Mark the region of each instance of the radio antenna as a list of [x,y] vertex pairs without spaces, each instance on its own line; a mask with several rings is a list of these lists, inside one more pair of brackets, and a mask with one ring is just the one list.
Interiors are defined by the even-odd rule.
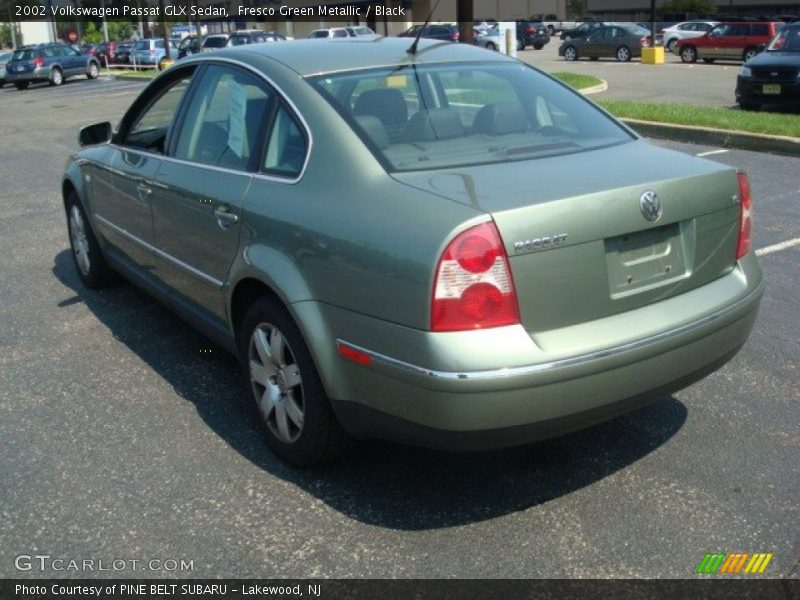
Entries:
[[414,41],[410,47],[406,51],[408,54],[415,55],[417,54],[417,48],[421,37],[426,28],[430,21],[440,1],[441,0],[437,0],[424,23],[420,28],[418,33]]

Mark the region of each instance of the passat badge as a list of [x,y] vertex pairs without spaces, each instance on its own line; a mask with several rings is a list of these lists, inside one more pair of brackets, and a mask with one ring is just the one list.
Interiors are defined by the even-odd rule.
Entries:
[[663,208],[660,200],[654,191],[645,191],[640,198],[640,209],[642,214],[646,220],[653,222],[657,221],[662,216]]

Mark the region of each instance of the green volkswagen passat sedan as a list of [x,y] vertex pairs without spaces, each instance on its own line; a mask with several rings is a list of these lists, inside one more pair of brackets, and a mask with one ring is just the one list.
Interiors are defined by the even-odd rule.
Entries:
[[116,272],[141,285],[240,358],[271,449],[290,464],[307,465],[334,457],[351,438],[381,438],[447,449],[475,449],[521,444],[609,419],[691,383],[725,363],[743,345],[752,327],[764,286],[750,242],[751,197],[746,175],[721,165],[652,146],[571,89],[521,62],[471,46],[424,40],[410,53],[411,40],[379,38],[246,46],[186,59],[151,82],[114,128],[103,122],[81,131],[82,150],[70,158],[63,181],[63,198],[76,269],[87,288],[99,288]]

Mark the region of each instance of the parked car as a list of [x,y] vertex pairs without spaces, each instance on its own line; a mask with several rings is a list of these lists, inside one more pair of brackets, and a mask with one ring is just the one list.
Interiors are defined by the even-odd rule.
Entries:
[[97,57],[101,65],[117,63],[119,62],[118,51],[120,45],[118,42],[110,41],[108,42],[102,42],[93,46],[92,54]]
[[40,44],[20,47],[15,51],[6,66],[6,81],[15,85],[18,90],[26,90],[31,82],[47,81],[54,86],[60,86],[67,78],[81,75],[85,75],[89,79],[96,79],[99,74],[100,66],[97,58],[91,55],[83,54],[72,48],[63,44]]
[[[165,45],[163,38],[150,38],[139,40],[134,44],[133,57],[136,65],[155,65],[160,70],[164,70],[167,59]],[[169,58],[176,61],[178,57],[178,49],[176,43],[170,39],[169,44],[170,54]]]
[[689,21],[680,23],[667,27],[662,30],[662,36],[666,51],[672,52],[674,44],[678,41],[684,39],[689,39],[702,36],[720,23],[716,21]]
[[229,36],[228,34],[213,34],[205,37],[201,44],[201,52],[217,50],[228,46]]
[[531,46],[538,51],[550,42],[550,37],[543,25],[527,21],[522,20],[516,22],[517,50],[524,50],[527,46]]
[[335,28],[319,29],[311,32],[307,38],[311,39],[346,38],[350,36],[345,27],[333,27]]
[[765,51],[748,60],[741,68],[737,78],[735,94],[736,100],[743,110],[758,110],[762,104],[771,104],[800,108],[800,22],[783,27],[768,44]]
[[559,56],[563,57],[568,61],[575,61],[582,57],[587,57],[594,61],[601,57],[613,57],[622,62],[627,62],[633,57],[641,57],[641,48],[649,46],[650,31],[635,25],[618,25],[597,27],[586,38],[578,38],[563,42],[559,49]]
[[[460,38],[459,28],[457,24],[430,24],[425,27],[421,37],[425,39],[432,39],[444,41],[458,42]],[[423,25],[415,25],[399,35],[399,37],[416,37]]]
[[708,64],[718,60],[738,60],[747,61],[758,53],[759,45],[768,43],[780,28],[784,26],[784,22],[758,22],[737,21],[721,23],[702,36],[690,39],[680,40],[673,45],[673,52],[681,57],[682,62],[693,63],[699,58]]
[[[521,444],[617,416],[684,387],[726,363],[747,340],[763,290],[762,275],[750,241],[752,197],[746,176],[727,166],[649,144],[573,90],[524,63],[473,47],[421,40],[416,57],[407,53],[408,39],[379,38],[366,53],[358,42],[299,41],[185,58],[152,82],[133,103],[115,129],[103,122],[80,131],[81,150],[68,160],[62,186],[70,243],[78,275],[88,289],[105,285],[113,271],[124,274],[172,307],[240,358],[271,449],[290,464],[307,465],[335,457],[351,436],[388,439],[451,449],[471,449]],[[530,181],[548,181],[532,191]]]
[[13,53],[9,51],[0,52],[0,89],[4,86],[6,82],[5,78],[6,72],[6,65],[12,57]]
[[191,34],[183,38],[178,45],[177,52],[177,58],[180,59],[202,52],[202,40],[197,35]]
[[119,42],[116,44],[115,57],[115,62],[118,64],[131,64],[131,55],[133,51],[134,47],[134,42]]
[[238,31],[231,34],[227,42],[227,46],[237,46],[258,43],[262,43],[280,41],[286,41],[286,36],[278,32],[272,31],[267,32],[259,30],[246,30],[244,31]]
[[480,29],[474,28],[474,43],[480,47],[490,50],[496,51],[503,47],[505,42],[504,37],[497,28],[492,28]]
[[559,20],[558,16],[554,14],[537,14],[530,17],[529,21],[541,24],[549,35],[551,36],[558,32],[565,30],[575,29],[578,25],[575,21],[563,21]]
[[583,38],[596,29],[611,23],[607,23],[600,21],[586,21],[571,29],[564,29],[560,36],[561,40],[566,41]]
[[364,26],[349,26],[345,28],[347,32],[350,37],[369,36],[374,36],[377,34],[370,27]]

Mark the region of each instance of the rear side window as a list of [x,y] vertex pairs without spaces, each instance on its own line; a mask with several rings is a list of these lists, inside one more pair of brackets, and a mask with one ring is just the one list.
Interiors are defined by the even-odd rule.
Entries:
[[752,35],[757,36],[770,36],[769,26],[765,24],[756,24],[752,26]]
[[210,65],[194,91],[178,139],[175,151],[176,158],[208,165],[246,171],[251,165],[259,145],[259,138],[268,115],[272,93],[261,80],[247,73],[227,67]]
[[26,50],[18,50],[14,52],[12,60],[31,60],[36,57],[36,51],[28,49]]
[[272,174],[295,177],[299,175],[304,165],[307,148],[307,142],[302,129],[285,107],[281,105],[274,120],[268,144],[264,162],[264,172]]

